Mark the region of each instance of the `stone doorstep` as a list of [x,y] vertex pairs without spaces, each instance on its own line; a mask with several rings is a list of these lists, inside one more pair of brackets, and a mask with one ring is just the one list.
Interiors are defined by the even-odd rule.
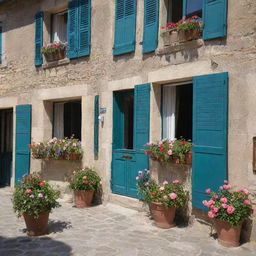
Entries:
[[115,194],[110,194],[108,201],[107,199],[106,205],[109,204],[117,205],[122,207],[137,211],[139,212],[148,211],[148,208],[146,204],[141,201],[137,199],[128,197],[126,196]]

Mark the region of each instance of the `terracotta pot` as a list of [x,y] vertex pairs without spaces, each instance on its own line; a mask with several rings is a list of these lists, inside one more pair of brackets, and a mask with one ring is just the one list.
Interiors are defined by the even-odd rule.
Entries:
[[185,163],[189,165],[193,164],[192,163],[192,152],[191,151],[189,152],[185,155]]
[[45,53],[44,55],[46,59],[47,62],[57,61],[65,58],[66,54],[66,49],[64,48],[62,49],[57,49],[55,52],[51,53]]
[[80,160],[81,156],[80,155],[75,153],[71,153],[68,157],[66,155],[66,159],[75,161],[76,160]]
[[179,164],[180,163],[180,159],[176,156],[173,156],[172,159],[172,163]]
[[30,236],[38,236],[46,234],[48,221],[49,217],[49,212],[41,212],[40,214],[39,212],[39,217],[40,218],[36,219],[32,216],[25,213],[23,213],[23,216],[26,224],[27,230],[27,235]]
[[80,208],[90,207],[91,205],[92,199],[93,201],[94,190],[74,190],[74,197],[75,207]]
[[152,216],[155,222],[156,226],[167,229],[175,226],[174,220],[176,209],[177,208],[166,208],[162,203],[152,202],[151,203],[150,208]]
[[218,242],[222,245],[226,247],[238,247],[240,244],[240,235],[242,226],[242,222],[240,225],[233,227],[227,222],[221,220],[215,219],[215,225],[218,237]]
[[178,37],[180,42],[188,41],[200,38],[200,30],[191,30],[187,31],[179,31],[178,33]]

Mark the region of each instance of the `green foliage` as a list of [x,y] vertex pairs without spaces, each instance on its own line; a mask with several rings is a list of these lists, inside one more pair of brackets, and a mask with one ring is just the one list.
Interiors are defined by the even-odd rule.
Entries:
[[60,204],[56,201],[59,196],[59,192],[51,187],[48,182],[43,180],[38,174],[29,174],[24,176],[22,180],[15,186],[15,190],[13,194],[13,205],[14,211],[18,213],[18,217],[25,213],[34,217],[35,218],[39,218],[39,213],[43,211],[50,212],[54,208],[60,207]]
[[69,180],[70,184],[70,188],[74,190],[97,190],[101,182],[101,180],[99,176],[95,171],[90,168],[82,168],[84,169],[79,169],[76,171],[74,171],[72,176],[71,176]]
[[143,197],[143,198],[147,203],[154,202],[162,203],[166,208],[173,207],[178,208],[184,206],[186,203],[188,199],[188,191],[185,190],[183,185],[181,184],[180,184],[179,180],[175,180],[171,183],[170,184],[166,181],[164,181],[162,185],[157,184],[157,182],[153,179],[152,178],[149,170],[145,170],[143,173],[143,171],[139,171],[137,178],[136,176],[137,182],[137,184],[139,192]]

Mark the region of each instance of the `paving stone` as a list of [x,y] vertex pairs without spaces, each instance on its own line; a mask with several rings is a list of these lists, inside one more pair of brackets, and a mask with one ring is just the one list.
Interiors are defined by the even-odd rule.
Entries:
[[112,207],[102,205],[85,209],[77,209],[73,207],[71,203],[62,202],[62,207],[54,210],[50,217],[48,230],[49,234],[42,237],[27,237],[25,232],[25,224],[23,218],[17,218],[15,214],[12,210],[11,199],[11,194],[4,192],[0,188],[0,256],[86,256],[156,256],[221,256],[225,255],[244,256],[255,256],[256,247],[256,243],[247,243],[238,248],[230,249],[223,247],[213,238],[209,236],[209,229],[203,230],[195,225],[191,227],[177,227],[167,230],[156,227],[151,219],[145,213],[123,208],[119,206]]

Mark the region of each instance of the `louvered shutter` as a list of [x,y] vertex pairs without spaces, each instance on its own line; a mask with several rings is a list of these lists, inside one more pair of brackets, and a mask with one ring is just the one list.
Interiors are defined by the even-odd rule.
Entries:
[[99,114],[99,95],[96,95],[94,101],[94,153],[96,154],[98,153],[99,141],[99,118],[98,120]]
[[192,167],[193,171],[192,178],[192,203],[194,207],[204,209],[205,209],[201,202],[209,196],[205,194],[205,189],[210,188],[217,191],[219,187],[227,177],[227,141],[228,119],[228,73],[220,73],[208,75],[198,76],[193,78],[193,156]]
[[68,56],[70,59],[75,58],[77,57],[78,49],[77,50],[78,42],[78,36],[77,32],[78,24],[78,0],[71,0],[73,1],[69,2],[68,11],[68,26],[67,30],[68,37]]
[[135,111],[134,128],[134,147],[137,151],[138,150],[142,149],[149,140],[150,122],[150,84],[143,84],[135,86],[135,92],[134,107]]
[[78,37],[78,57],[90,55],[90,50],[91,24],[91,0],[79,0],[79,7],[78,11],[79,15]]
[[2,51],[3,53],[2,44],[2,27],[0,23],[0,65],[2,62]]
[[118,55],[135,51],[136,26],[136,0],[116,0],[116,4],[115,25],[115,36],[113,52],[114,55]]
[[227,36],[226,35],[227,33],[227,0],[204,0],[203,11],[203,22],[204,26],[203,33],[203,38],[204,40]]
[[144,23],[143,44],[143,53],[146,53],[154,51],[157,47],[158,43],[158,37],[159,17],[159,0],[144,0]]
[[30,165],[30,150],[28,145],[31,143],[31,105],[19,105],[17,106],[16,107],[16,142],[15,163],[15,183],[16,183],[20,180],[21,180],[23,175],[29,173]]
[[34,62],[35,66],[41,66],[43,62],[43,58],[42,56],[41,49],[43,45],[43,12],[38,12],[35,16],[35,55]]

